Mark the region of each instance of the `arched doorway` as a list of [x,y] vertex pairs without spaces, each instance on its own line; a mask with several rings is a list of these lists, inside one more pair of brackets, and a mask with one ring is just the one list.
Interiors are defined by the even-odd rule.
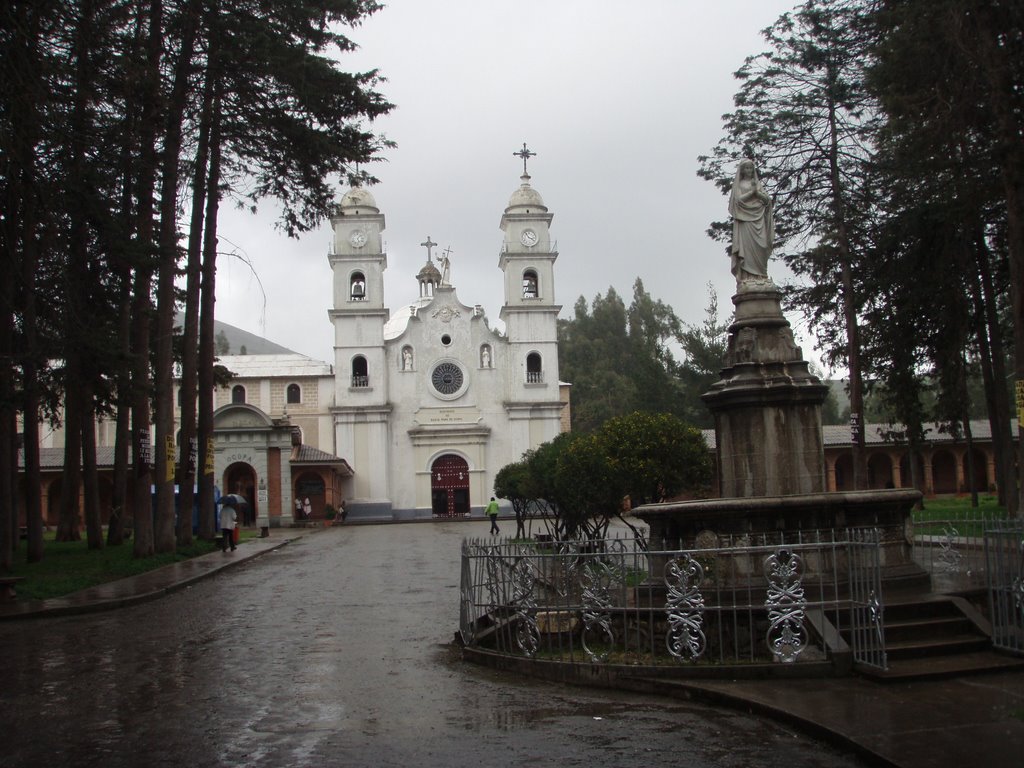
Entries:
[[[911,455],[909,452],[903,454],[900,460],[900,480],[902,488],[918,488],[923,487],[924,481],[924,469],[923,460],[920,454],[914,454],[914,473],[911,472]],[[916,484],[914,481],[916,477]]]
[[321,519],[325,518],[326,496],[326,487],[324,479],[318,472],[306,471],[299,475],[295,483],[295,497],[301,501],[309,499],[311,508],[310,519]]
[[893,487],[892,479],[893,475],[892,468],[892,462],[888,455],[878,452],[874,452],[869,456],[867,464],[868,478],[868,489],[875,489],[889,488]]
[[[972,490],[983,493],[990,491],[987,472],[987,458],[983,450],[975,448],[970,451],[965,451],[963,458],[963,476],[967,485],[963,490],[968,493]],[[973,489],[969,483],[973,476]],[[973,461],[973,475],[971,473]]]
[[932,457],[932,473],[934,494],[954,494],[958,492],[956,466],[957,460],[953,453],[947,450],[936,450]]
[[247,500],[247,505],[241,512],[241,523],[245,526],[254,525],[257,517],[256,474],[255,469],[247,463],[240,462],[229,465],[224,475],[224,494],[235,494],[243,496]]
[[431,494],[433,515],[439,517],[468,516],[470,512],[469,476],[468,465],[465,459],[453,454],[445,454],[435,460],[431,468]]
[[835,478],[835,491],[844,491],[853,490],[853,459],[851,453],[847,452],[841,454],[836,458],[834,466]]

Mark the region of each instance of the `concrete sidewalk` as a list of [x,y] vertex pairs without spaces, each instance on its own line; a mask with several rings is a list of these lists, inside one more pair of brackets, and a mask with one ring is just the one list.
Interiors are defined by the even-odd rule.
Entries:
[[[941,679],[904,682],[877,682],[859,677],[773,680],[673,680],[649,677],[635,677],[628,688],[675,698],[707,701],[781,720],[854,751],[874,764],[912,768],[945,768],[949,766],[1018,766],[1024,762],[1024,671],[1012,670]],[[67,615],[118,608],[158,598],[228,568],[244,563],[322,529],[275,529],[270,538],[246,540],[232,553],[216,552],[125,579],[91,588],[62,598],[0,603],[0,621]],[[457,622],[453,605],[452,625]]]
[[848,747],[876,764],[906,768],[938,768],[978,766],[992,768],[1024,765],[1024,673],[1018,670],[977,674],[945,679],[904,682],[878,682],[858,677],[814,679],[709,681],[646,680],[646,691],[738,708],[793,724],[817,737]]

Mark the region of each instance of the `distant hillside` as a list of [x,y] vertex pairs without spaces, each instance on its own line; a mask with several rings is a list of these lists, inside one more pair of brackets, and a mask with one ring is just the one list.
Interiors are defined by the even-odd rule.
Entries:
[[[227,340],[230,349],[226,354],[238,355],[243,353],[249,355],[278,354],[297,354],[292,350],[257,335],[223,322],[215,320],[214,325],[214,332],[215,338],[221,338],[221,333]],[[175,319],[176,326],[182,326],[184,322],[184,315],[180,312]]]

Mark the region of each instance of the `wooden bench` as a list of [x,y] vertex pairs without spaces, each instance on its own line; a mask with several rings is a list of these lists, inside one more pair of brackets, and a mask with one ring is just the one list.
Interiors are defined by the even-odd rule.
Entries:
[[22,576],[0,576],[0,601],[11,601],[16,599],[16,592],[15,585],[26,579]]

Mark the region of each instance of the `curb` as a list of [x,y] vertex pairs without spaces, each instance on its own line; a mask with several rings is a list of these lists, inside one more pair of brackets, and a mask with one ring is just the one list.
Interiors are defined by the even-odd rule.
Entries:
[[[70,602],[76,593],[64,597],[11,603],[9,608],[0,605],[0,622],[28,619],[61,617],[113,610],[151,601],[188,587],[200,581],[215,575],[226,569],[251,561],[269,552],[273,552],[302,537],[301,535],[285,539],[241,557],[226,559],[204,571],[142,592],[109,599],[85,600],[77,603]],[[156,574],[164,568],[175,568],[176,562],[148,572],[146,574]],[[206,558],[217,557],[221,554],[215,552],[200,556]],[[139,577],[133,576],[125,578],[125,582]]]

